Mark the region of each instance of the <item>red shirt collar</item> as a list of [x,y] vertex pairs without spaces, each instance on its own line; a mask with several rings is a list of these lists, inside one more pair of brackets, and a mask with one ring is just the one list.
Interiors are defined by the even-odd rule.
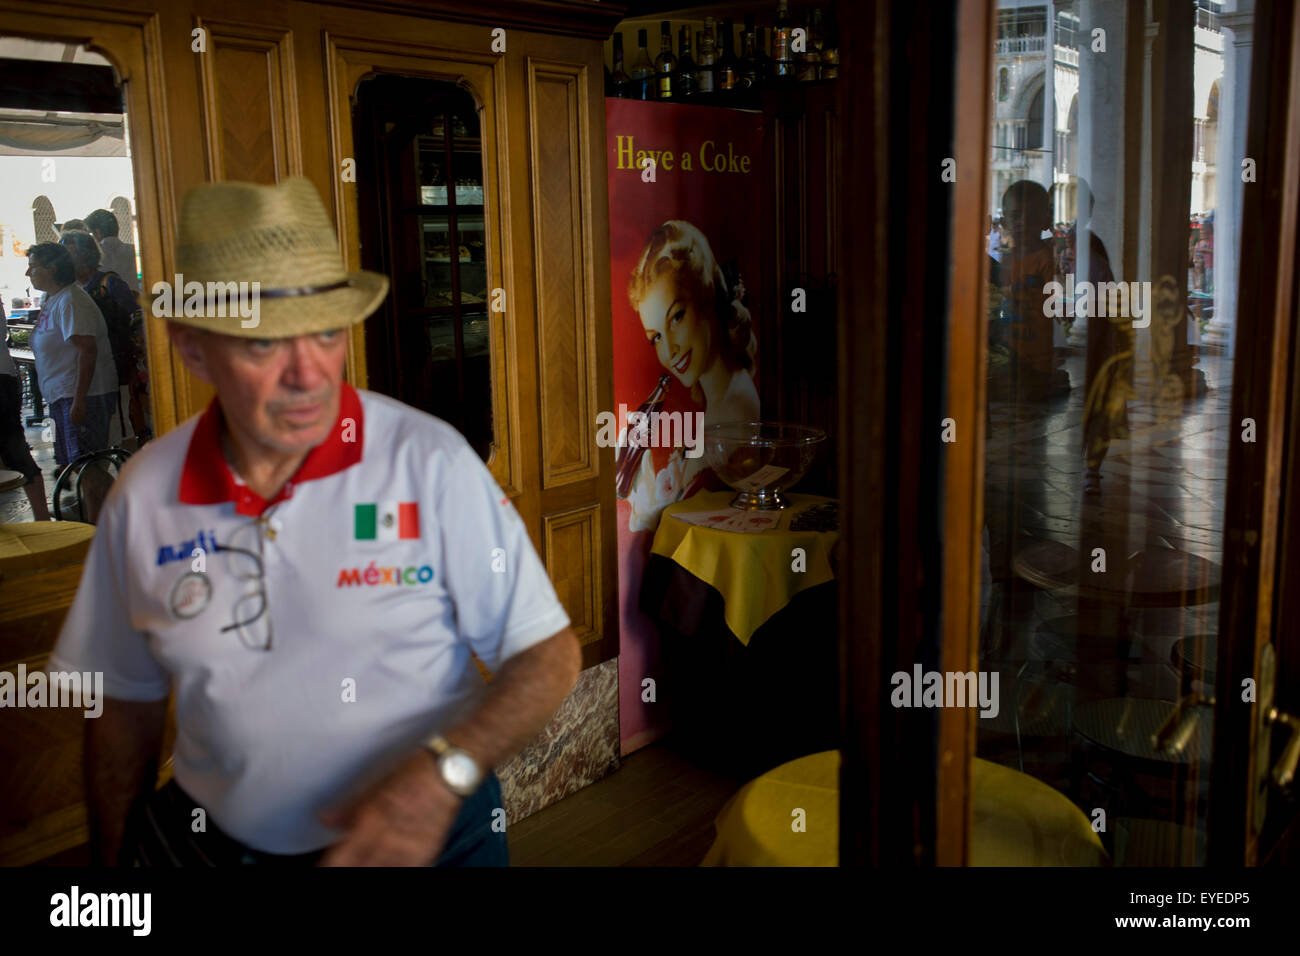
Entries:
[[[293,476],[271,501],[266,500],[246,486],[237,483],[221,449],[222,412],[215,396],[198,420],[189,445],[180,480],[178,498],[181,503],[201,505],[234,501],[237,514],[259,516],[270,506],[291,497],[293,488],[299,483],[332,475],[360,462],[363,448],[363,410],[359,396],[352,386],[342,382],[338,419],[325,440],[310,450]],[[350,428],[345,442],[342,424],[349,417],[355,424],[355,432]]]

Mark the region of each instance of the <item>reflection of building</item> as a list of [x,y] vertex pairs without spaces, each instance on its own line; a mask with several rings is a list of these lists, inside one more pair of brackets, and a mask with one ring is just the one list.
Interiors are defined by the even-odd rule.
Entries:
[[[1079,174],[1079,124],[1080,50],[1090,51],[1094,41],[1091,24],[1080,21],[1094,4],[1078,0],[1000,0],[998,17],[994,91],[995,97],[990,208],[996,216],[1000,211],[1002,194],[1012,182],[1028,178],[1050,189],[1055,183],[1053,221],[1070,222],[1076,217],[1076,178]],[[1219,20],[1223,4],[1209,0],[1187,0],[1196,5],[1194,76],[1195,136],[1190,213],[1202,213],[1215,207],[1216,164],[1220,87],[1224,70],[1223,41]],[[1107,37],[1108,52],[1121,53],[1109,48],[1117,38]],[[1048,70],[1050,50],[1052,69]]]

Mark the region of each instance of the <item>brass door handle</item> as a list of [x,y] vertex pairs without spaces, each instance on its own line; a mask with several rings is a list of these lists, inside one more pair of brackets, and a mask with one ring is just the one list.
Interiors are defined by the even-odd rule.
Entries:
[[1282,712],[1274,707],[1269,710],[1267,721],[1270,726],[1281,724],[1289,728],[1289,737],[1277,763],[1272,770],[1273,781],[1281,789],[1289,789],[1294,781],[1297,766],[1300,762],[1300,718]]

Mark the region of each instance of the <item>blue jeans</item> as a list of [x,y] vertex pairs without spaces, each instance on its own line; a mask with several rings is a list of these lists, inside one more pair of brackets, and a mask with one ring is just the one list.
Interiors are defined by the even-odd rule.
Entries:
[[508,843],[505,831],[496,832],[493,828],[494,819],[500,819],[502,828],[505,822],[500,782],[494,773],[490,773],[478,790],[464,802],[449,834],[444,850],[434,865],[438,867],[463,866],[484,867],[509,865]]
[[[126,861],[145,867],[248,865],[309,866],[318,862],[324,850],[295,855],[270,854],[251,849],[223,833],[210,822],[207,831],[195,835],[190,825],[196,805],[172,778],[166,785],[138,803],[133,813],[125,852],[131,854]],[[500,782],[494,773],[489,774],[480,788],[464,802],[450,830],[442,853],[433,865],[440,867],[463,866],[484,867],[510,865],[506,833],[493,830],[494,819],[505,821]]]

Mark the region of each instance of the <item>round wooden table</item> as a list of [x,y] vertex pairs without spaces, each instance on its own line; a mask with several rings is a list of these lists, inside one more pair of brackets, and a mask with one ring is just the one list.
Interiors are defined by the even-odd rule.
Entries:
[[27,482],[23,475],[19,472],[4,469],[0,469],[0,492],[5,492],[22,488]]
[[0,525],[0,580],[19,574],[25,575],[84,561],[94,533],[94,525],[71,521],[49,522],[33,521]]
[[1137,608],[1187,607],[1211,603],[1218,600],[1222,570],[1217,564],[1192,553],[1166,548],[1152,548],[1139,551],[1131,556],[1107,555],[1107,572],[1089,573],[1081,579],[1081,568],[1091,567],[1090,559],[1083,566],[1077,549],[1059,541],[1043,540],[1030,543],[1018,550],[1012,562],[1012,569],[1017,576],[1043,590],[1075,588],[1082,597]]
[[1167,764],[1190,764],[1196,761],[1208,763],[1211,758],[1213,737],[1213,713],[1206,707],[1192,708],[1191,715],[1197,724],[1188,745],[1178,752],[1156,749],[1153,738],[1176,704],[1170,701],[1126,697],[1093,701],[1077,706],[1074,712],[1074,729],[1093,743],[1136,760]]

